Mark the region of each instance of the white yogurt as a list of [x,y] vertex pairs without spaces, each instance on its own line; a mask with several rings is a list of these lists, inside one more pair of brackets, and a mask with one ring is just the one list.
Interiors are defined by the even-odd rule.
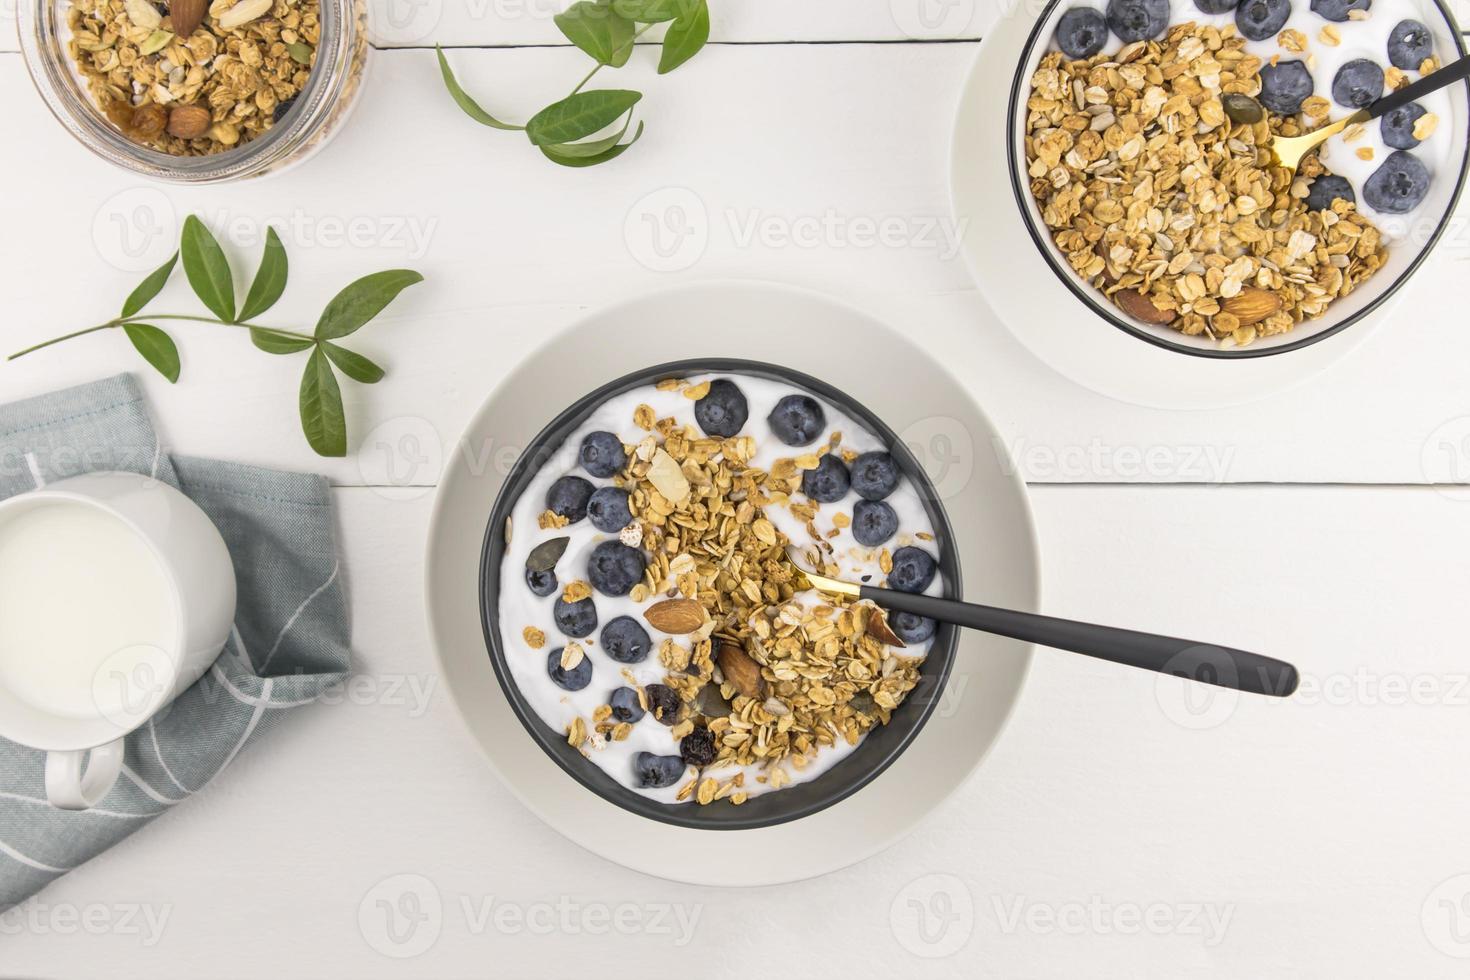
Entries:
[[[556,568],[559,586],[587,577],[587,560],[594,547],[617,536],[597,530],[587,518],[554,531],[537,527],[549,486],[564,475],[577,475],[598,486],[611,485],[613,480],[592,478],[580,465],[578,456],[583,437],[598,430],[613,432],[627,445],[635,445],[649,434],[632,422],[637,405],[650,404],[659,418],[671,417],[698,430],[692,401],[677,391],[660,391],[651,385],[621,393],[596,409],[536,474],[512,509],[512,538],[503,556],[498,610],[500,631],[507,661],[517,687],[541,719],[555,731],[562,732],[579,716],[591,727],[591,715],[617,687],[630,686],[622,671],[628,670],[640,685],[662,682],[667,672],[657,657],[657,648],[668,636],[649,625],[640,612],[663,595],[641,602],[594,593],[599,625],[590,636],[578,640],[593,665],[592,681],[580,691],[569,692],[556,685],[546,673],[548,653],[568,642],[553,620],[553,606],[558,592],[544,598],[533,595],[525,581],[525,563],[532,549],[547,539],[566,535],[570,541]],[[809,448],[821,447],[833,432],[841,432],[841,446],[860,453],[891,448],[826,401],[791,384],[748,375],[721,374],[735,382],[748,400],[749,418],[741,433],[754,438],[758,449],[750,465],[767,470],[779,458],[791,458],[808,449],[786,446],[772,432],[766,419],[781,397],[799,392],[813,396],[823,408],[828,426]],[[677,756],[679,746],[670,729],[648,713],[633,725],[632,735],[622,741],[596,739],[583,750],[590,760],[622,785],[660,802],[674,803],[679,788],[694,771],[669,788],[651,789],[636,787],[633,761],[638,752]],[[917,533],[935,534],[916,489],[905,476],[887,500],[899,518],[899,532],[884,545],[890,549],[914,544],[938,557],[936,542],[916,539]],[[653,650],[644,662],[622,665],[601,651],[600,633],[603,626],[622,614],[632,616],[650,633]],[[877,563],[878,550],[861,547],[847,528],[828,539],[844,579],[881,584],[884,576]],[[785,766],[791,785],[816,778],[854,750],[839,734],[835,745],[821,748],[803,769]],[[813,543],[804,522],[782,505],[767,506],[765,516],[801,550]],[[850,491],[842,502],[823,504],[813,524],[825,535],[833,530],[832,517],[840,511],[850,516],[858,495]],[[752,797],[768,790],[762,768],[746,767],[743,790]],[[541,630],[548,637],[543,649],[531,649],[521,634],[528,625]],[[739,769],[729,766],[710,773],[723,781],[732,778]],[[904,655],[923,657],[933,643],[908,647]],[[942,594],[942,575],[937,575],[927,593]],[[717,376],[703,375],[686,379],[695,384]]]
[[[1442,66],[1457,58],[1457,52],[1444,43],[1439,25],[1444,19],[1432,4],[1406,0],[1373,0],[1366,20],[1331,21],[1310,10],[1310,0],[1292,0],[1292,12],[1282,30],[1295,29],[1307,38],[1304,52],[1290,52],[1280,46],[1278,34],[1263,41],[1245,40],[1245,50],[1269,64],[1274,57],[1284,61],[1300,60],[1314,78],[1314,94],[1330,101],[1329,122],[1356,111],[1332,100],[1331,85],[1340,67],[1350,61],[1364,57],[1386,70],[1390,65],[1387,50],[1388,37],[1398,22],[1409,18],[1428,25],[1436,40],[1435,55]],[[1409,224],[1420,209],[1403,214],[1384,214],[1366,204],[1362,186],[1395,149],[1382,141],[1379,119],[1366,124],[1364,134],[1347,143],[1341,135],[1330,138],[1318,153],[1330,171],[1347,179],[1354,188],[1358,211],[1371,219],[1390,243],[1409,233]],[[1455,165],[1450,156],[1456,151],[1449,93],[1443,89],[1416,101],[1428,112],[1438,115],[1440,128],[1410,151],[1425,165],[1433,180],[1454,179]],[[1202,13],[1192,0],[1172,0],[1171,26],[1188,22],[1222,27],[1235,24],[1235,10],[1215,15]],[[1065,5],[1056,16],[1076,7],[1092,7],[1105,13],[1107,0],[1079,0]],[[1342,39],[1336,47],[1323,43],[1318,36],[1328,23],[1337,29]],[[1116,52],[1124,44],[1112,33],[1103,52]],[[1373,149],[1372,160],[1361,160],[1356,152],[1364,147]],[[1422,77],[1417,71],[1407,70],[1410,82]],[[1049,46],[1059,51],[1053,34]]]

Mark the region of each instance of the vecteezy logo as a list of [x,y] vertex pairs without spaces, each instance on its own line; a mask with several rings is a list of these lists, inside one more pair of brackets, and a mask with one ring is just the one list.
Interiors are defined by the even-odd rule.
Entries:
[[952,956],[968,943],[974,928],[974,904],[969,889],[961,879],[953,875],[937,873],[924,876],[909,883],[895,897],[890,908],[890,925],[895,938],[903,948],[918,957],[930,959]]
[[973,474],[975,461],[975,447],[969,429],[957,419],[945,416],[931,416],[919,420],[906,427],[900,434],[900,440],[910,451],[929,478],[939,499],[948,501],[963,491],[969,484]]
[[689,269],[701,259],[708,245],[710,234],[708,212],[702,199],[690,189],[674,187],[661,189],[646,195],[634,204],[625,217],[624,230],[625,243],[634,259],[654,272],[675,272]]
[[957,36],[970,26],[975,14],[975,0],[890,0],[890,11],[895,24],[907,37],[916,39]]
[[369,946],[382,955],[394,958],[408,958],[418,956],[432,948],[439,938],[443,923],[442,899],[435,885],[424,876],[415,874],[398,874],[382,880],[365,894],[359,905],[358,918],[360,932]]
[[1443,495],[1456,500],[1470,500],[1470,463],[1470,415],[1453,418],[1439,426],[1426,439],[1421,448],[1421,471],[1425,480],[1430,483]]
[[369,21],[375,43],[406,44],[421,41],[430,35],[440,23],[442,16],[442,0],[372,0]]
[[119,732],[130,732],[144,722],[173,687],[177,675],[174,661],[162,648],[149,644],[139,644],[120,648],[102,660],[92,676],[92,701],[100,716],[115,726]]
[[1437,950],[1448,956],[1461,959],[1470,958],[1470,874],[1459,874],[1440,883],[1427,897],[1421,910],[1421,920],[1426,937]]
[[117,193],[101,204],[94,215],[92,229],[94,247],[105,262],[121,271],[136,272],[150,271],[164,263],[172,252],[178,239],[178,222],[172,200],[159,189],[152,187],[135,187]]
[[1238,675],[1234,660],[1224,650],[1204,645],[1187,648],[1171,658],[1155,680],[1155,698],[1165,716],[1183,728],[1194,730],[1210,729],[1225,723],[1234,713],[1240,696],[1235,687]]
[[381,496],[397,500],[414,499],[432,491],[439,478],[443,464],[443,446],[437,430],[428,420],[417,417],[400,417],[385,421],[369,433],[362,443],[358,456],[359,469],[365,485],[370,486]]

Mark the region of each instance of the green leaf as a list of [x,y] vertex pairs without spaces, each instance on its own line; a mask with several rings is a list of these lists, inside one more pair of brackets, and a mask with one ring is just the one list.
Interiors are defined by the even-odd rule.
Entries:
[[613,0],[613,9],[623,17],[641,23],[655,23],[673,20],[692,13],[699,0]]
[[348,349],[324,340],[320,345],[333,363],[346,375],[353,380],[368,384],[376,383],[384,377],[384,370],[368,358]]
[[290,354],[314,347],[314,341],[267,328],[250,327],[250,336],[253,343],[260,350],[273,354]]
[[371,320],[405,288],[423,280],[423,276],[411,270],[390,270],[365,276],[347,286],[333,298],[322,314],[315,329],[315,336],[320,339],[336,339],[350,334]]
[[632,52],[635,27],[633,22],[619,15],[609,6],[588,0],[580,0],[565,11],[555,16],[554,21],[566,37],[580,49],[601,64],[617,68],[626,64]]
[[454,75],[441,48],[435,46],[443,80],[446,87],[454,100],[468,116],[483,125],[501,130],[512,131],[519,131],[526,128],[499,121],[483,109],[461,88]]
[[179,354],[176,345],[169,335],[158,327],[145,324],[131,323],[122,325],[126,334],[139,353],[171,383],[176,383],[180,375],[181,367]]
[[311,448],[321,456],[336,457],[346,456],[346,424],[339,386],[329,361],[319,346],[309,358],[303,377],[300,391],[299,408],[304,433]]
[[185,221],[182,236],[181,251],[184,268],[189,282],[197,296],[218,319],[227,323],[234,322],[234,295],[232,274],[227,259],[213,235],[197,216],[191,215]]
[[615,136],[600,140],[583,143],[569,144],[558,144],[541,147],[543,153],[554,162],[566,167],[588,167],[612,160],[619,156],[629,147],[636,143],[643,133],[643,124],[641,120],[632,139],[626,144],[616,143],[626,130],[627,125]]
[[177,250],[165,264],[157,269],[144,279],[127,298],[122,308],[121,317],[126,318],[136,314],[161,291],[171,274],[178,258]]
[[268,227],[265,247],[261,262],[239,315],[240,321],[247,321],[267,311],[281,297],[287,281],[288,265],[285,249],[274,229]]
[[666,74],[673,71],[698,53],[708,41],[710,29],[709,11],[706,0],[699,0],[697,8],[687,15],[681,15],[671,24],[664,37],[658,70],[659,74]]
[[551,105],[537,113],[528,123],[526,129],[531,142],[538,146],[569,143],[592,135],[613,124],[643,97],[639,92],[625,90],[597,90],[578,93]]

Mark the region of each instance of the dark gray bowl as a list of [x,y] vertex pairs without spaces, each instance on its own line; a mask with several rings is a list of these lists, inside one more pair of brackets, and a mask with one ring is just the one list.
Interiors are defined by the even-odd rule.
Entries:
[[498,495],[487,524],[481,562],[480,600],[481,620],[491,664],[510,705],[532,740],[574,780],[609,802],[644,817],[683,827],[713,830],[739,830],[771,826],[813,814],[854,794],[884,771],[915,738],[935,708],[954,661],[959,630],[941,623],[918,683],[888,723],[870,732],[858,749],[814,780],[752,797],[739,807],[723,802],[708,805],[659,803],[622,786],[568,744],[563,733],[546,725],[523,698],[507,666],[497,616],[506,519],[533,476],[600,404],[619,393],[663,380],[701,374],[745,374],[776,380],[813,392],[848,414],[885,442],[920,496],[936,534],[939,562],[948,598],[962,596],[960,570],[951,543],[953,534],[939,498],[926,474],[897,435],[853,397],[813,377],[771,364],[730,358],[701,358],[659,365],[623,376],[583,396],[545,427],[522,453]]

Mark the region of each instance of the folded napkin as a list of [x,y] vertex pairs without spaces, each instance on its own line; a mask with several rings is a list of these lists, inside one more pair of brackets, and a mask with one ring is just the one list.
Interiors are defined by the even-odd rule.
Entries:
[[169,456],[160,446],[135,379],[124,375],[0,407],[0,499],[91,470],[147,472],[184,490],[216,523],[231,553],[238,582],[238,609],[230,641],[212,668],[168,708],[127,738],[124,774],[97,808],[80,812],[60,811],[44,801],[43,753],[0,739],[0,911],[9,908],[202,789],[241,749],[273,727],[292,709],[307,704],[348,674],[350,655],[346,597],[336,548],[331,498],[327,482],[318,476],[279,472],[225,462]]

